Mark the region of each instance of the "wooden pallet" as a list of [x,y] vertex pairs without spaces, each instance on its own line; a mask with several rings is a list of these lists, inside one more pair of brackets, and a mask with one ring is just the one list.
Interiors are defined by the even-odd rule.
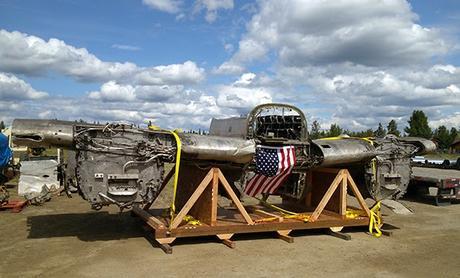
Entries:
[[[133,213],[141,218],[151,230],[153,238],[166,253],[173,253],[170,245],[176,238],[215,235],[227,246],[234,248],[236,244],[230,240],[234,234],[241,233],[267,232],[272,231],[277,232],[279,238],[291,243],[294,239],[288,235],[293,230],[328,228],[330,234],[345,239],[350,239],[349,235],[340,233],[341,227],[362,226],[369,226],[370,211],[349,173],[346,169],[320,169],[314,173],[310,173],[310,182],[314,182],[315,177],[327,180],[327,176],[332,176],[332,182],[322,190],[319,184],[312,186],[321,190],[312,190],[312,194],[305,197],[305,203],[295,211],[306,218],[287,218],[277,210],[261,206],[243,206],[219,168],[210,169],[180,209],[176,216],[172,219],[163,215],[164,209],[150,209],[151,203],[141,207],[137,206],[133,207]],[[365,215],[350,219],[346,218],[347,201],[346,197],[348,185],[350,186]],[[221,208],[217,205],[219,185],[223,187],[232,202],[233,206],[225,208]],[[185,215],[190,215],[195,219],[200,221],[199,225],[191,224],[184,220]],[[173,175],[172,169],[163,183],[163,187]],[[287,203],[279,206],[288,207]]]

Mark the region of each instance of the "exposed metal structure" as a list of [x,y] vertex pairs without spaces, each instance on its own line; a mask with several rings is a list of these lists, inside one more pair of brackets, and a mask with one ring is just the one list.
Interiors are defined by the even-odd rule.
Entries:
[[[354,138],[333,138],[321,140],[309,140],[307,130],[307,123],[304,115],[300,109],[286,104],[268,104],[255,107],[247,118],[232,118],[228,120],[213,120],[210,131],[210,136],[180,133],[179,137],[182,143],[182,168],[187,169],[186,173],[193,173],[193,169],[197,170],[218,165],[233,186],[241,190],[247,180],[254,172],[253,156],[257,145],[281,146],[286,145],[295,146],[297,160],[291,175],[277,194],[283,194],[299,199],[309,188],[306,177],[310,169],[317,167],[340,167],[349,169],[361,186],[366,187],[370,195],[376,199],[399,196],[405,192],[410,176],[410,156],[433,150],[435,144],[419,139],[407,140],[390,136],[373,140]],[[74,174],[80,194],[96,209],[108,204],[116,204],[122,209],[137,203],[153,202],[159,193],[164,174],[164,164],[175,162],[177,147],[175,138],[170,131],[141,129],[131,125],[119,124],[96,125],[77,122],[69,122],[50,120],[32,120],[16,119],[13,123],[13,139],[15,144],[33,147],[60,147],[75,151],[75,167],[68,167],[66,172],[76,171],[65,175],[70,177]],[[178,175],[183,181],[188,178]],[[244,122],[245,129],[241,128]]]

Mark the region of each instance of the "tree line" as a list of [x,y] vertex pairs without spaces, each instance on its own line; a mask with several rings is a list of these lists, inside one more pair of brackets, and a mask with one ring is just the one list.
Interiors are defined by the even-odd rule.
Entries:
[[437,142],[439,149],[446,150],[455,140],[460,134],[459,130],[457,128],[453,127],[449,130],[446,126],[442,125],[432,131],[428,124],[428,118],[422,110],[414,110],[408,122],[408,126],[404,127],[404,135],[399,131],[398,126],[395,120],[392,120],[386,125],[386,129],[380,122],[376,129],[369,129],[361,131],[352,131],[342,128],[337,124],[331,124],[330,128],[326,130],[321,129],[320,124],[317,120],[313,121],[311,125],[310,138],[315,139],[330,137],[336,137],[342,135],[348,135],[352,137],[383,137],[388,134],[393,134],[397,136],[407,136],[420,137],[428,139],[432,139]]

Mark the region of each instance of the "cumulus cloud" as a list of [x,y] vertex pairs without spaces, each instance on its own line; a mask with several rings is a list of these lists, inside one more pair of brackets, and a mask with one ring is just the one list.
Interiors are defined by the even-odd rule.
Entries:
[[176,13],[180,11],[180,7],[182,3],[181,1],[173,0],[143,0],[143,4],[146,5],[151,8],[154,9],[169,13]]
[[140,67],[133,63],[107,62],[101,60],[84,48],[77,48],[57,39],[52,38],[46,41],[38,37],[18,32],[9,32],[5,30],[0,30],[0,70],[17,74],[36,75],[43,75],[50,71],[53,71],[73,78],[79,81],[92,82],[105,82],[113,80],[124,83],[131,83],[135,82],[139,85],[166,84],[184,84],[197,83],[201,81],[205,78],[205,73],[204,69],[200,68],[192,61],[187,61],[182,64],[163,65],[151,67]]
[[127,84],[119,84],[114,81],[110,81],[103,84],[99,91],[93,91],[87,94],[90,99],[94,99],[112,102],[130,102],[142,100],[145,100],[153,102],[164,102],[174,98],[180,99],[185,96],[183,93],[184,87],[180,85],[158,85],[138,86],[134,86]]
[[269,0],[260,2],[259,12],[253,16],[247,27],[247,32],[240,41],[238,50],[227,64],[242,66],[253,61],[259,60],[267,56],[271,52],[275,53],[283,65],[290,66],[321,65],[325,64],[349,62],[367,66],[399,66],[426,61],[435,56],[444,54],[448,51],[448,46],[435,29],[425,28],[416,23],[417,17],[411,10],[410,4],[403,0],[380,1],[376,0],[347,0],[339,1],[303,0],[285,1]]
[[214,22],[217,18],[217,11],[220,9],[230,10],[233,9],[234,5],[233,0],[197,0],[195,3],[194,13],[200,12],[201,10],[205,9],[206,13],[205,17],[206,21],[210,23]]
[[13,75],[9,74],[1,73],[0,71],[0,99],[4,101],[13,100],[35,100],[45,98],[48,96],[48,93],[35,90],[31,85]]

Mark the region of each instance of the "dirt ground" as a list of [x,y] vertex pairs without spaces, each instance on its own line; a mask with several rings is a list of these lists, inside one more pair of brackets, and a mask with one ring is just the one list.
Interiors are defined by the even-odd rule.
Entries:
[[178,239],[173,245],[173,255],[167,255],[160,249],[152,245],[144,236],[144,232],[136,218],[131,217],[129,211],[119,214],[115,207],[94,212],[85,201],[76,195],[70,199],[65,196],[56,197],[42,206],[36,207],[30,206],[20,213],[0,212],[0,277],[189,277],[196,276],[219,277],[386,277],[460,277],[460,204],[437,208],[431,204],[411,201],[402,201],[416,214],[401,216],[384,209],[385,221],[401,229],[395,229],[392,237],[375,238],[365,233],[365,229],[344,229],[352,235],[352,241],[346,241],[327,235],[322,230],[294,232],[295,242],[290,244],[276,238],[273,233],[265,233],[235,236],[236,248],[231,250],[212,237]]

